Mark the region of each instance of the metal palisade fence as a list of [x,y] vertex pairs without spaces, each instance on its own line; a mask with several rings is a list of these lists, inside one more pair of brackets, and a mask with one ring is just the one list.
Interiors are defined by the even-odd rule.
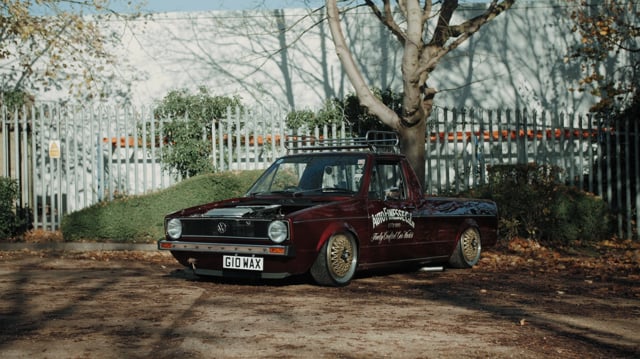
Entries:
[[0,162],[2,166],[0,175],[13,178],[17,181],[21,190],[16,206],[30,209],[33,227],[47,229],[58,229],[63,215],[89,206],[99,202],[112,200],[120,196],[146,193],[169,186],[176,182],[177,177],[162,169],[160,157],[164,144],[162,140],[153,135],[156,126],[162,126],[164,122],[154,120],[152,114],[142,109],[112,107],[76,108],[53,105],[42,105],[12,111],[2,108],[1,149]]
[[456,193],[486,182],[487,166],[502,164],[524,164],[532,162],[557,166],[563,170],[558,180],[567,185],[586,190],[604,198],[616,216],[617,234],[623,238],[637,238],[640,231],[640,217],[637,210],[640,206],[640,141],[639,122],[634,120],[612,121],[587,114],[559,114],[531,112],[524,110],[487,110],[438,108],[432,114],[427,135],[426,154],[426,192],[434,194],[441,193]]
[[[51,105],[40,105],[11,111],[1,107],[0,148],[0,176],[13,178],[18,182],[21,194],[15,206],[30,211],[34,228],[57,229],[64,214],[125,195],[138,195],[165,188],[181,180],[177,172],[163,165],[163,152],[175,145],[164,129],[171,118],[155,118],[151,109],[128,107],[88,107],[80,108]],[[639,170],[639,147],[640,137],[637,122],[611,123],[590,115],[538,113],[524,110],[485,110],[436,108],[429,120],[426,147],[426,176],[425,191],[431,195],[456,193],[486,182],[487,166],[533,162],[555,165],[563,169],[561,181],[603,196],[617,215],[618,235],[625,238],[637,237],[639,223],[637,209],[640,205]],[[274,160],[286,153],[285,141],[289,139],[314,141],[318,139],[343,138],[351,134],[344,124],[314,128],[287,129],[284,122],[288,112],[278,108],[259,108],[251,110],[229,109],[224,119],[213,119],[210,128],[195,129],[211,147],[210,160],[215,171],[264,169]]]
[[311,128],[304,127],[293,129],[287,128],[285,123],[287,112],[280,109],[259,108],[250,110],[228,109],[226,117],[216,122],[211,128],[211,134],[208,139],[211,143],[212,150],[211,157],[213,168],[218,171],[233,170],[248,170],[265,169],[277,158],[287,153],[286,142],[294,140],[299,141],[320,139],[343,138],[348,135],[344,123]]

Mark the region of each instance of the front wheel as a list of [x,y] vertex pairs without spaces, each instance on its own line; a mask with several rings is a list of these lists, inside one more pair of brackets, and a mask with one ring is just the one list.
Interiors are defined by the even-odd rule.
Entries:
[[478,263],[481,252],[481,240],[479,231],[475,228],[471,227],[466,229],[461,235],[457,245],[452,255],[449,260],[450,265],[455,268],[469,268]]
[[358,249],[356,241],[350,234],[340,233],[332,236],[326,241],[316,259],[310,270],[311,275],[318,284],[330,286],[343,286],[348,284],[354,276],[358,260]]

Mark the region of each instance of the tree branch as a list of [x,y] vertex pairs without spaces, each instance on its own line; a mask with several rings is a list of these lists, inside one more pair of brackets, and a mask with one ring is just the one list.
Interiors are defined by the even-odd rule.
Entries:
[[347,46],[340,22],[339,12],[337,7],[336,0],[327,0],[326,4],[329,26],[333,39],[336,48],[336,52],[342,64],[346,74],[352,84],[361,104],[371,113],[375,115],[384,123],[392,128],[396,129],[400,122],[397,114],[378,99],[374,95],[369,88],[356,64],[352,55]]
[[406,35],[395,21],[393,17],[389,0],[384,0],[384,15],[380,10],[375,3],[371,0],[365,0],[366,5],[370,8],[373,13],[379,20],[383,24],[394,34],[399,42],[404,45],[406,39]]
[[[444,43],[440,44],[436,41],[432,40],[428,46],[429,50],[424,52],[421,62],[421,66],[423,70],[433,69],[439,60],[448,53],[457,48],[475,33],[484,25],[505,11],[511,8],[516,0],[504,0],[499,4],[494,0],[490,5],[485,12],[461,24],[453,26],[447,26],[447,29],[441,34],[446,35],[446,39]],[[447,45],[445,42],[454,37],[454,41]]]
[[503,12],[511,8],[515,1],[516,0],[505,0],[498,4],[496,0],[493,0],[490,5],[484,13],[461,24],[449,27],[449,32],[452,37],[462,36],[466,34],[467,38],[471,35],[479,30],[481,26],[492,20]]
[[440,12],[435,30],[432,39],[429,44],[431,46],[435,46],[442,47],[448,40],[451,36],[452,29],[449,25],[454,11],[458,8],[458,0],[445,0],[441,7]]

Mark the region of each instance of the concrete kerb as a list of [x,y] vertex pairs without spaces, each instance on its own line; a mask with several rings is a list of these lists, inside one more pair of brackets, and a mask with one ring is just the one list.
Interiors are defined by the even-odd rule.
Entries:
[[152,251],[157,250],[157,244],[153,243],[149,244],[123,243],[109,243],[87,242],[77,243],[79,242],[55,242],[33,243],[18,242],[6,243],[0,242],[0,251],[8,251],[31,250],[37,251],[38,250],[69,251]]

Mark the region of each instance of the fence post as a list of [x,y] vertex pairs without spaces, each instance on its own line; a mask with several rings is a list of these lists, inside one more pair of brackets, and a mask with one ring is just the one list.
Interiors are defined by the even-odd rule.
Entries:
[[565,131],[567,140],[567,149],[565,153],[571,154],[568,159],[568,163],[566,163],[566,168],[568,168],[568,180],[566,183],[570,184],[575,185],[576,181],[575,174],[576,176],[576,164],[574,160],[575,150],[575,141],[574,130],[573,132],[575,117],[575,113],[570,113],[572,114],[567,114],[567,119],[568,125]]
[[475,137],[475,141],[477,142],[476,147],[474,154],[476,165],[476,175],[478,183],[474,181],[474,185],[484,185],[486,181],[486,177],[485,172],[486,171],[484,155],[485,143],[485,132],[484,117],[485,111],[481,109],[477,111],[478,125],[477,137],[472,129],[472,133]]
[[219,167],[218,168],[217,159],[217,146],[216,139],[217,141],[216,132],[216,123],[215,119],[212,119],[211,122],[211,146],[212,150],[211,154],[212,158],[212,167],[214,171],[217,171]]
[[[19,148],[20,140],[20,133],[19,112],[17,108],[13,112],[13,144],[14,167],[13,171],[14,173],[14,177],[19,187],[21,186],[22,182],[20,171],[20,152]],[[22,206],[22,197],[21,195],[17,197],[16,207]],[[9,173],[11,172],[11,168],[9,168]],[[11,175],[8,176],[11,177]]]
[[[499,127],[497,130],[494,130],[494,122],[493,120],[495,111],[491,110],[487,110],[487,119],[489,126],[489,149],[488,153],[490,157],[490,161],[494,162],[494,148],[495,144],[499,137],[494,137],[494,131],[496,132],[497,136],[501,136],[500,135]],[[490,178],[488,176],[486,179],[486,183],[488,183]],[[500,148],[500,154],[502,151]],[[487,177],[488,175],[488,169],[487,171]],[[486,167],[486,161],[485,164]]]
[[9,177],[9,173],[8,169],[9,163],[9,159],[6,157],[9,156],[9,143],[8,145],[9,129],[6,125],[6,107],[2,106],[0,115],[1,119],[0,125],[3,126],[0,128],[2,132],[2,150],[0,153],[2,160],[2,176]]
[[233,134],[231,130],[232,128],[232,122],[233,120],[231,116],[228,116],[225,131],[227,138],[227,164],[226,168],[230,170],[230,167],[233,162]]
[[[631,172],[630,163],[631,165],[630,156],[630,150],[629,133],[631,128],[629,118],[623,119],[624,123],[622,127],[625,131],[624,136],[625,172],[624,176],[625,184],[625,201],[626,209],[625,207],[626,217],[626,233],[630,239],[632,232],[631,219],[632,215],[631,198]],[[617,177],[622,177],[620,173]]]
[[634,137],[633,141],[634,145],[634,154],[633,158],[635,159],[635,186],[636,216],[635,220],[636,226],[636,236],[640,237],[640,135],[639,130],[638,121],[633,121],[634,127]]
[[518,158],[519,163],[527,164],[529,161],[527,139],[528,131],[527,122],[528,118],[526,109],[516,109],[516,135]]
[[[621,160],[620,155],[616,155],[616,162],[615,160],[616,170],[615,180],[616,192],[617,207],[618,213],[617,212],[618,233],[622,239],[622,227],[623,229],[622,217],[620,213],[622,208],[622,189],[621,166]],[[617,123],[615,127],[615,154],[621,154],[620,131],[620,121],[616,121]]]
[[[436,155],[436,181],[435,192],[440,193],[442,192],[442,176],[447,174],[443,174],[442,164],[444,152],[446,151],[446,143],[447,129],[445,125],[449,114],[447,108],[443,108],[441,113],[442,115],[442,119],[438,118],[438,120],[436,123],[436,147],[435,151]],[[439,135],[442,133],[442,137]]]
[[[40,152],[39,150],[41,168],[40,172],[41,176],[41,183],[42,205],[42,217],[43,229],[48,229],[48,221],[50,218],[50,213],[47,213],[48,207],[51,212],[53,211],[52,204],[50,200],[47,196],[45,177],[46,160],[45,153],[45,114],[51,116],[51,110],[50,106],[45,107],[41,106],[40,109]],[[52,122],[54,120],[48,119]],[[52,165],[50,162],[50,166]],[[51,167],[50,170],[51,173]]]
[[[593,116],[589,114],[587,116],[587,128],[588,134],[587,147],[588,145],[587,151],[589,160],[588,162],[589,170],[587,183],[588,181],[587,190],[590,192],[597,192],[594,185],[595,175],[598,175],[593,171],[597,171],[596,163],[597,165],[597,160],[593,150],[594,146],[593,143],[594,141]],[[595,140],[597,145],[599,137],[599,134],[596,134]]]

